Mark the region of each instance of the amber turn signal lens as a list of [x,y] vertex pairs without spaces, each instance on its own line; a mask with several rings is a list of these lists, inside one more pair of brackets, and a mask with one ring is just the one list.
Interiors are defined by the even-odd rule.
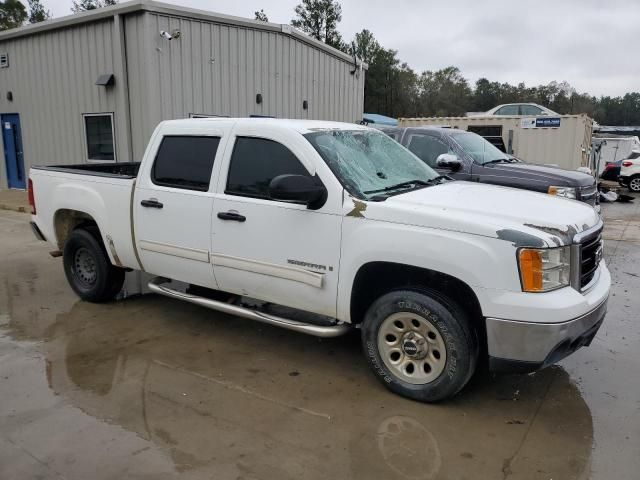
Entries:
[[519,261],[522,286],[523,291],[528,292],[539,292],[543,290],[543,268],[542,253],[540,250],[532,249],[522,249],[519,253]]

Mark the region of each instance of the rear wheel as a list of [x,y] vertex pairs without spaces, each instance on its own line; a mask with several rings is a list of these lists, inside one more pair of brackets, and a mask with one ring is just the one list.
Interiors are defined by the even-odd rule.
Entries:
[[640,175],[635,175],[630,178],[628,185],[628,187],[631,191],[636,192],[640,192]]
[[430,290],[397,290],[382,296],[370,306],[362,326],[362,341],[367,358],[375,374],[387,388],[401,395],[424,402],[433,402],[449,398],[461,390],[474,373],[478,355],[478,341],[465,312],[454,302],[438,293]]
[[74,230],[70,235],[64,245],[63,260],[65,274],[70,285],[79,297],[90,302],[104,302],[113,299],[123,286],[125,273],[123,269],[115,267],[111,264],[96,227]]

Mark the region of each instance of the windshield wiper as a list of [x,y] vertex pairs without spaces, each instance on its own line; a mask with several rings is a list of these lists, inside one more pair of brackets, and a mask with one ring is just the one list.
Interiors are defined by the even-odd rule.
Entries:
[[403,182],[385,187],[384,188],[365,191],[362,193],[368,194],[372,193],[376,193],[394,190],[401,188],[412,188],[417,185],[422,186],[428,186],[432,184],[432,180],[426,181],[418,179]]
[[430,183],[440,183],[444,180],[454,180],[449,176],[443,175],[439,175],[433,178],[428,181]]
[[498,158],[500,159],[496,159],[488,161],[483,163],[483,165],[499,163],[513,163],[513,160],[506,158]]

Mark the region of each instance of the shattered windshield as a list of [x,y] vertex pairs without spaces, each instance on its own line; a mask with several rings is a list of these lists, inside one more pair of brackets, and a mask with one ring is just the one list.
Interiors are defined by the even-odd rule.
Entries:
[[511,162],[507,155],[481,136],[471,132],[456,132],[451,135],[454,141],[468,154],[478,163],[482,165],[486,163],[500,161]]
[[370,130],[323,130],[304,135],[321,156],[348,191],[353,195],[360,198],[370,198],[376,193],[395,190],[401,191],[415,187],[423,187],[440,177],[437,173],[409,151],[383,133]]

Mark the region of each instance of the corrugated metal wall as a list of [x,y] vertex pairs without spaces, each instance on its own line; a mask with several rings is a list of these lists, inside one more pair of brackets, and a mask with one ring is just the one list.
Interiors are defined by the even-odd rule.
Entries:
[[[322,119],[355,122],[362,120],[365,72],[351,76],[352,64],[304,41],[269,28],[262,30],[246,26],[217,23],[213,20],[188,18],[140,10],[105,19],[40,32],[0,41],[0,52],[9,54],[10,67],[0,69],[0,113],[19,113],[24,150],[25,172],[31,165],[84,163],[87,157],[82,113],[113,112],[117,161],[129,161],[129,141],[134,160],[139,160],[157,123],[165,119],[185,118],[192,114],[239,116],[258,114],[287,118]],[[98,75],[114,72],[116,78],[115,87],[95,86]],[[169,41],[159,36],[161,30],[182,32],[180,38]],[[7,186],[5,167],[2,160],[0,170],[0,189]],[[9,102],[6,97],[7,90],[13,92],[13,101]],[[121,24],[124,31],[124,48],[120,42]],[[128,100],[124,79],[125,67],[128,80]],[[257,93],[262,95],[262,104],[255,103]],[[126,65],[119,53],[126,50]],[[303,100],[308,101],[308,110],[303,109]]]
[[[172,17],[149,12],[126,16],[125,23],[134,158],[142,155],[148,138],[159,121],[164,119],[185,118],[192,114],[239,116],[257,114],[288,118],[324,119],[351,122],[361,121],[364,96],[364,72],[351,76],[352,64],[285,34],[197,20]],[[169,41],[159,36],[161,30],[169,32],[178,30],[182,33],[179,39]],[[262,104],[255,103],[257,93],[262,94]],[[303,100],[308,101],[308,110],[303,109]]]
[[[115,112],[115,88],[110,90],[94,85],[99,74],[113,73],[113,20],[109,20],[41,33],[0,42],[0,51],[9,54],[9,68],[0,69],[0,113],[16,113],[20,114],[25,166],[25,172],[32,165],[58,163],[80,163],[86,161],[86,153],[82,113]],[[6,175],[3,156],[3,177],[0,182],[0,187],[6,186]],[[6,97],[7,90],[13,92],[13,101],[9,102]]]

